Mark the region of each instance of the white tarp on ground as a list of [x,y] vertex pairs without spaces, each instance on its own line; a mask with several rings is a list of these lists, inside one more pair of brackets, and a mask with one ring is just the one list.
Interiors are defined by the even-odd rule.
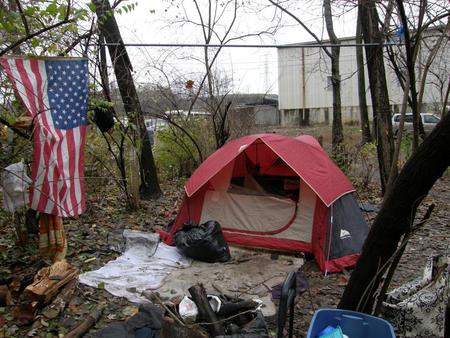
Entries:
[[114,296],[123,297],[127,298],[129,301],[138,303],[149,302],[146,298],[141,295],[143,291],[148,289],[153,290],[162,286],[165,278],[175,270],[187,267],[191,265],[192,260],[184,256],[175,248],[162,243],[158,245],[159,235],[155,234],[143,234],[146,236],[153,236],[153,242],[136,241],[136,236],[130,236],[131,234],[135,235],[138,233],[128,231],[128,236],[124,231],[124,237],[126,241],[126,250],[123,255],[114,260],[109,262],[101,268],[95,271],[91,271],[80,275],[80,282],[93,287],[98,287],[100,283],[104,283],[104,288]]

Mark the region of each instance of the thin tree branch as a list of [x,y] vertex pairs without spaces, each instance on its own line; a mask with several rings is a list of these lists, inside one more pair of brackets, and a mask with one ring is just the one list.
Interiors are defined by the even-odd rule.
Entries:
[[[316,40],[319,45],[321,44],[321,39],[310,30],[300,19],[288,10],[279,4],[272,0],[268,0],[269,2],[278,8],[283,12],[287,14],[299,24]],[[321,47],[327,55],[331,58],[332,58],[332,56],[331,52],[326,49],[328,48],[322,47]]]
[[23,10],[21,5],[20,0],[15,0],[16,5],[21,17],[22,22],[25,30],[26,35],[28,35],[30,34],[28,22],[25,15],[24,16]]
[[74,22],[74,19],[66,19],[68,20],[64,20],[57,23],[43,28],[18,40],[9,46],[0,51],[0,57],[4,55],[15,48],[16,47],[29,40],[46,32],[66,24]]
[[31,138],[31,136],[25,133],[21,130],[17,128],[16,128],[12,125],[6,120],[0,117],[0,123],[1,123],[6,126],[12,130],[17,134],[22,137],[28,140],[32,139]]

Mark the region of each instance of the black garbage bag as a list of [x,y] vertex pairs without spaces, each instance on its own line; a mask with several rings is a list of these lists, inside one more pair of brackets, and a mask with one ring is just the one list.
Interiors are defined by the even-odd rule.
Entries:
[[114,110],[112,107],[106,106],[96,106],[94,109],[94,120],[98,127],[102,133],[108,132],[114,125]]
[[[269,332],[263,315],[259,310],[255,313],[251,313],[253,318],[247,323],[243,326],[238,329],[230,329],[233,324],[228,323],[226,332],[232,331],[225,335],[217,336],[214,338],[270,338]],[[232,332],[236,331],[238,332]]]
[[187,256],[197,260],[213,263],[216,262],[225,262],[231,259],[229,248],[224,238],[220,224],[215,221],[209,221],[203,224],[199,225],[191,223],[185,223],[182,229],[175,233],[174,238],[176,246],[181,252]]

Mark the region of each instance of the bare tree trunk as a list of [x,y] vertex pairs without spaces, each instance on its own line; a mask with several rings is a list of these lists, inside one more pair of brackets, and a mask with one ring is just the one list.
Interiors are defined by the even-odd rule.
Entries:
[[356,267],[352,274],[338,307],[344,309],[355,310],[370,313],[375,299],[374,295],[380,285],[380,280],[387,267],[387,263],[398,247],[398,243],[403,235],[408,232],[414,220],[417,208],[426,196],[433,185],[443,174],[450,164],[450,154],[448,146],[450,142],[450,115],[447,114],[423,142],[407,162],[384,198],[381,209],[374,221],[364,245]]
[[362,43],[361,18],[360,9],[358,9],[358,13],[356,33],[356,54],[358,74],[358,94],[359,98],[360,118],[362,137],[362,144],[364,144],[372,141],[372,138],[370,129],[370,125],[367,106],[366,95],[365,73],[364,70],[365,69],[364,62],[363,49],[361,45]]
[[340,47],[338,46],[340,42],[334,32],[331,5],[330,0],[324,0],[323,2],[325,19],[327,31],[330,38],[330,42],[334,45],[331,49],[332,58],[331,59],[332,81],[333,99],[333,114],[332,137],[332,142],[333,152],[337,151],[344,140],[341,107],[341,83],[339,65]]
[[448,32],[450,28],[450,16],[447,20],[447,23],[441,34],[438,38],[434,45],[429,52],[422,74],[422,76],[420,80],[418,98],[417,104],[419,112],[422,112],[422,107],[423,97],[425,89],[427,76],[431,66],[436,57],[437,54],[442,45],[443,40],[448,36]]
[[156,197],[161,194],[155,165],[149,137],[147,133],[141,108],[138,96],[131,73],[132,68],[131,63],[121,37],[119,29],[113,13],[111,13],[111,8],[108,0],[92,0],[95,6],[98,19],[99,28],[104,37],[106,42],[110,44],[108,47],[110,55],[114,68],[119,89],[126,113],[135,121],[138,128],[139,134],[139,140],[135,140],[140,146],[140,167],[141,185],[140,189],[141,197],[145,199]]
[[365,47],[369,79],[373,111],[377,148],[382,193],[384,194],[389,178],[389,174],[392,163],[394,147],[391,118],[391,111],[387,87],[382,47],[383,39],[378,24],[378,16],[375,5],[377,1],[371,0],[361,0],[359,7],[361,17],[362,31],[365,43],[378,43],[380,46],[366,45]]
[[[413,150],[417,149],[419,142],[419,134],[424,135],[424,131],[420,116],[420,112],[418,109],[418,95],[416,87],[415,66],[416,57],[420,43],[420,36],[418,33],[414,43],[411,39],[408,26],[408,19],[406,15],[403,3],[403,0],[396,0],[400,19],[403,27],[406,53],[406,65],[409,78],[410,87],[409,89],[411,101],[410,100],[413,117]],[[423,17],[424,6],[426,6],[426,1],[420,1],[420,15]],[[420,17],[418,21],[421,21]]]

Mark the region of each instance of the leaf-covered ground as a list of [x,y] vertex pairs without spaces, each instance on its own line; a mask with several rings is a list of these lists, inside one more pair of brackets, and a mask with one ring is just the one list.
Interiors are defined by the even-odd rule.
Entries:
[[[122,232],[125,228],[138,230],[151,231],[155,227],[163,227],[175,217],[182,193],[182,182],[171,182],[163,186],[164,195],[156,201],[143,201],[139,210],[133,213],[125,209],[123,202],[112,184],[98,184],[90,181],[88,211],[77,220],[66,220],[65,224],[69,245],[67,260],[82,271],[92,270],[100,267],[118,255],[109,249],[108,243],[114,235]],[[93,330],[106,326],[110,322],[127,319],[137,311],[137,307],[124,299],[113,297],[104,290],[78,285],[73,298],[63,314],[52,320],[45,319],[40,310],[32,323],[24,326],[21,322],[27,319],[27,313],[19,313],[12,311],[12,307],[0,308],[0,337],[22,337],[26,336],[53,337],[61,337],[97,306],[106,306],[103,315]],[[438,253],[444,253],[449,244],[450,224],[449,206],[450,192],[450,174],[439,180],[419,210],[417,219],[420,219],[429,204],[435,203],[436,207],[430,220],[412,238],[397,270],[392,285],[399,285],[420,274],[427,256]],[[314,310],[320,307],[334,307],[338,302],[348,279],[348,272],[323,276],[314,261],[308,261],[304,266],[304,272],[311,288],[297,299],[295,325],[296,337],[304,337]],[[0,213],[0,280],[17,275],[17,281],[32,276],[39,266],[40,259],[35,238],[31,237],[25,246],[16,245],[11,216],[5,213]],[[359,192],[359,196],[363,201],[377,205],[380,203],[379,192],[373,186]],[[15,305],[25,301],[20,290],[14,297]],[[276,330],[274,317],[268,321],[272,333]],[[367,218],[372,220],[376,213],[368,213]]]

